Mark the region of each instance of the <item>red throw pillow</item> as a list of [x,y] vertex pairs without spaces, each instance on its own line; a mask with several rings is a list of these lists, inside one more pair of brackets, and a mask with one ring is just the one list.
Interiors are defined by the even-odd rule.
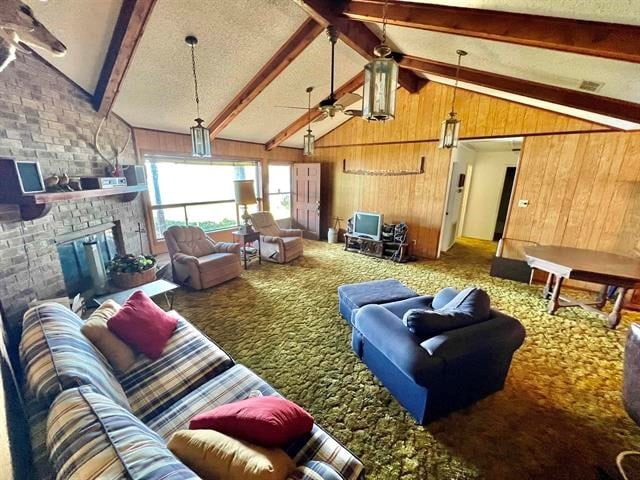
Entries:
[[189,429],[212,429],[241,440],[268,447],[274,447],[281,446],[296,438],[309,433],[313,427],[314,419],[309,413],[294,403],[283,398],[272,396],[262,396],[239,401],[223,405],[193,417],[190,422]]
[[161,355],[177,324],[177,319],[161,309],[143,291],[136,291],[124,304],[120,310],[107,321],[107,327],[123,341],[153,360],[157,360]]

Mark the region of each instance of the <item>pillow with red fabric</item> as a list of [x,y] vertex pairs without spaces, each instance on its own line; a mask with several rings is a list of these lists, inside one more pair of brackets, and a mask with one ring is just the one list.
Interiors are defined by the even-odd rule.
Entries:
[[160,357],[177,324],[177,319],[164,311],[152,301],[148,295],[141,291],[136,291],[124,304],[118,312],[107,320],[107,328],[123,341],[151,359],[156,360]]
[[309,433],[313,429],[314,420],[312,416],[299,406],[288,400],[273,396],[261,396],[234,402],[217,407],[209,411],[198,414],[191,419],[189,429],[212,429],[232,437],[259,445],[269,447],[281,446],[301,436]]

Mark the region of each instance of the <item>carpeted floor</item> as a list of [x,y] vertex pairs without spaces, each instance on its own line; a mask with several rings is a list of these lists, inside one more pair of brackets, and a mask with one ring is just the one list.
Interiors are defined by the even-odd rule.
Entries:
[[[305,242],[305,257],[289,265],[264,264],[252,267],[241,278],[205,292],[179,292],[174,307],[228,351],[239,362],[249,366],[288,397],[310,411],[319,423],[363,459],[369,479],[596,479],[595,465],[612,465],[618,451],[640,446],[640,429],[626,416],[621,401],[622,354],[629,322],[640,321],[640,314],[628,312],[618,330],[610,331],[599,317],[577,309],[562,309],[555,318],[546,314],[539,288],[490,277],[487,272],[495,244],[465,239],[439,260],[397,264],[342,251],[341,246],[309,241]],[[467,409],[423,427],[416,424],[350,350],[350,330],[337,312],[337,288],[340,284],[395,277],[420,293],[432,293],[443,287],[477,285],[489,292],[494,306],[519,319],[528,330],[524,346],[516,353],[505,389]]]

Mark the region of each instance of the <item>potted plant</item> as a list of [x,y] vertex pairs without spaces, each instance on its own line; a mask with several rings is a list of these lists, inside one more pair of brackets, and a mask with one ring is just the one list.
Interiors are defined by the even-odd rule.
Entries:
[[109,272],[112,283],[116,286],[123,289],[128,289],[154,281],[156,277],[156,258],[151,255],[139,255],[127,254],[123,256],[117,255],[107,264],[107,271]]

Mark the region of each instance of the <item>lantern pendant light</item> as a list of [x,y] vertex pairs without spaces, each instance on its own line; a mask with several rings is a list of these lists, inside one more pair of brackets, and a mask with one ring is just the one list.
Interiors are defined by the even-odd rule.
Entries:
[[447,119],[443,121],[441,130],[439,148],[445,148],[449,149],[458,147],[458,142],[461,122],[457,117],[455,110],[455,104],[456,94],[458,86],[460,65],[461,65],[461,58],[467,55],[467,52],[462,50],[457,50],[458,60],[456,72],[455,86],[454,87],[451,110]]
[[314,154],[315,144],[315,138],[312,133],[311,126],[311,92],[313,91],[313,87],[309,87],[305,90],[308,94],[308,128],[306,133],[303,138],[303,156],[310,156]]
[[211,157],[211,147],[209,131],[203,124],[204,120],[200,118],[199,103],[198,87],[196,71],[195,54],[195,45],[199,42],[195,36],[188,36],[184,39],[191,48],[192,69],[194,81],[197,118],[195,119],[196,125],[191,127],[190,130],[192,142],[192,155],[199,157]]
[[394,119],[395,115],[396,96],[398,81],[399,66],[391,56],[391,49],[386,43],[386,25],[387,1],[385,1],[383,14],[382,43],[374,48],[374,58],[365,66],[364,75],[363,118],[374,121],[384,121]]

